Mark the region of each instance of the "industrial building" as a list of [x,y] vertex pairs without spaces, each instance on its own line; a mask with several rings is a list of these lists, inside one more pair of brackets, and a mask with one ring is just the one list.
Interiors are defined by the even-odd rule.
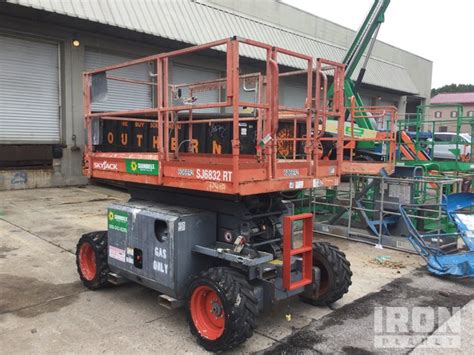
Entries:
[[[87,182],[81,171],[84,139],[82,94],[82,75],[83,71],[117,63],[130,59],[233,36],[250,38],[313,56],[341,61],[354,36],[354,31],[277,1],[186,0],[170,1],[153,1],[149,0],[108,2],[99,0],[66,2],[55,0],[7,0],[0,3],[0,190],[81,184]],[[415,112],[418,104],[428,103],[431,87],[432,61],[377,40],[360,93],[367,105],[392,105],[397,107],[401,116]],[[222,74],[212,58],[221,55],[215,51],[189,61],[172,63],[170,70],[172,81],[185,77],[194,80],[218,79]],[[135,103],[150,104],[153,95],[147,90],[128,91],[117,88],[115,99],[107,105],[125,105],[129,98]],[[284,105],[291,105],[305,98],[304,89],[295,81],[281,81],[280,98]],[[244,53],[251,64],[263,59],[260,54],[249,51]],[[150,69],[143,66],[138,74],[147,79]],[[298,68],[298,63],[289,61],[285,65]]]
[[[456,121],[457,121],[460,108],[462,107],[462,116],[468,118],[474,117],[474,92],[468,92],[466,93],[441,93],[435,96],[431,100],[431,104],[437,105],[429,108],[429,112],[427,112],[428,118],[430,120],[438,122],[440,132],[456,132]],[[471,134],[473,128],[468,124],[462,124],[459,130],[463,133]]]

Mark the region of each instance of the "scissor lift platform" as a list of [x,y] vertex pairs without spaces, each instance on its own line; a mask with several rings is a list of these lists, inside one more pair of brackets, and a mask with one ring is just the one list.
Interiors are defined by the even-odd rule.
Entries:
[[[84,108],[88,142],[85,148],[83,170],[86,177],[227,194],[246,195],[338,185],[342,174],[360,172],[377,174],[382,167],[388,170],[393,162],[372,163],[345,160],[344,151],[348,151],[358,138],[352,133],[355,127],[346,121],[344,102],[344,65],[324,59],[315,60],[309,56],[251,40],[234,37],[206,44],[143,58],[95,70],[84,74]],[[225,48],[226,52],[222,67],[225,77],[213,80],[189,83],[176,83],[170,79],[170,65],[177,57],[193,55],[216,47]],[[126,85],[147,87],[153,96],[151,107],[128,110],[94,110],[94,104],[108,96],[107,87],[112,82]],[[279,100],[279,80],[284,77],[297,77],[306,84],[306,96],[302,107],[281,106]],[[122,126],[141,125],[140,140],[129,137],[128,141],[142,142],[143,134],[150,135],[154,128],[153,146],[131,149],[129,144],[113,149],[103,149],[107,140],[121,140],[114,135],[133,134],[133,132],[119,133]],[[239,50],[244,47],[247,52],[250,47],[265,54],[266,60],[258,72],[242,73],[239,62]],[[194,144],[204,129],[210,130],[217,127],[228,132],[218,143],[211,136],[213,151],[199,151]],[[149,80],[138,79],[123,75],[129,68],[141,65],[150,67]],[[219,102],[200,102],[199,93],[218,91]],[[289,71],[286,62],[287,58],[301,62],[304,69]],[[253,129],[251,142],[244,142],[242,127],[250,124]],[[332,82],[334,93],[331,101],[327,100],[328,81]],[[329,120],[335,128],[331,134],[324,131]],[[113,131],[106,131],[112,122],[120,126]],[[250,101],[249,92],[254,97]]]

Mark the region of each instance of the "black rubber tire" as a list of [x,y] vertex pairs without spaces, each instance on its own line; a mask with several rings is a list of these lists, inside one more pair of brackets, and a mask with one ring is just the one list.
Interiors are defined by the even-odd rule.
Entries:
[[300,296],[304,301],[315,306],[326,306],[331,304],[342,298],[344,294],[348,292],[351,282],[352,273],[350,269],[350,263],[346,258],[345,254],[337,247],[327,242],[313,242],[313,265],[319,267],[321,271],[321,276],[319,292],[310,297],[306,296]]
[[[92,290],[95,290],[109,285],[107,279],[109,271],[107,260],[108,256],[107,231],[96,231],[98,232],[93,232],[82,235],[76,247],[76,263],[78,272],[83,285]],[[85,278],[81,269],[79,256],[82,246],[87,243],[92,247],[95,255],[96,272],[93,279],[89,280]]]
[[[188,290],[186,309],[187,317],[191,332],[197,338],[197,342],[206,350],[215,352],[228,350],[238,346],[251,337],[256,326],[256,319],[258,315],[258,301],[252,288],[243,275],[232,269],[227,267],[215,267],[201,273],[191,284]],[[200,334],[193,321],[191,314],[191,297],[195,289],[202,285],[210,286],[220,297],[225,315],[224,331],[220,337],[214,340],[207,339]]]

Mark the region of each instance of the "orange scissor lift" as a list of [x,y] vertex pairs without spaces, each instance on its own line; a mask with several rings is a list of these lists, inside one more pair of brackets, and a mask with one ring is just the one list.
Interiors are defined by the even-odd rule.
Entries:
[[[347,119],[344,105],[344,65],[251,40],[235,37],[151,56],[84,73],[84,107],[87,142],[84,153],[83,173],[92,178],[125,182],[132,196],[130,203],[109,208],[109,231],[85,234],[78,243],[77,260],[80,277],[85,285],[94,289],[118,280],[126,279],[141,283],[165,294],[169,303],[187,306],[191,330],[207,350],[223,350],[238,345],[253,333],[255,315],[277,301],[296,295],[315,305],[332,303],[346,293],[350,284],[349,263],[338,249],[326,243],[312,243],[312,214],[292,215],[292,207],[279,196],[280,191],[337,186],[344,171],[367,173],[367,163],[359,165],[344,153],[351,150],[359,139],[354,133],[355,111]],[[213,49],[221,50],[225,76],[217,79],[190,83],[177,83],[170,78],[170,67],[179,58],[205,53]],[[153,107],[129,110],[94,110],[94,102],[110,81],[149,88],[153,98]],[[172,205],[193,209],[176,217],[183,221],[190,215],[197,215],[196,208],[211,214],[210,222],[197,224],[192,235],[194,242],[170,247],[168,243],[180,243],[187,230],[180,223],[171,229],[171,220],[161,221],[156,216],[148,228],[144,218],[140,227],[138,215],[169,216],[176,212]],[[144,127],[153,146],[138,152],[124,147],[103,149],[103,142],[120,134],[120,127]],[[202,128],[217,125],[228,130],[227,141],[228,151],[220,154],[198,151],[193,143]],[[280,81],[296,76],[307,86],[303,107],[287,107],[280,104]],[[145,64],[151,69],[147,80],[118,75],[128,68]],[[228,288],[236,284],[247,291],[238,295],[247,308],[239,307]],[[201,102],[195,97],[214,90],[221,99],[215,102]],[[303,236],[300,241],[293,236],[293,221],[304,220]],[[242,62],[241,53],[251,57],[259,52],[266,58],[264,62]],[[251,143],[243,150],[244,127],[253,127]],[[386,141],[391,151],[394,124],[380,140]],[[392,160],[372,164],[372,171],[389,168]],[[168,267],[173,269],[171,280],[159,278]],[[300,63],[304,70],[289,70],[290,61]],[[252,66],[261,69],[243,74],[242,66]],[[326,100],[330,80],[334,89],[331,101]],[[108,133],[103,130],[112,122],[119,127]],[[250,82],[255,100],[246,99]],[[338,128],[330,134],[324,129],[329,123]],[[205,226],[214,226],[205,233],[199,230]],[[172,264],[173,259],[179,251],[180,261]],[[106,277],[97,270],[107,270]],[[240,316],[244,321],[231,318]]]

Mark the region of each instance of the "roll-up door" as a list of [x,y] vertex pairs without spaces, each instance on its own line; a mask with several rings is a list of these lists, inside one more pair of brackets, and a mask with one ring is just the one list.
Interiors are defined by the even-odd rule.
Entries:
[[59,71],[58,45],[54,43],[49,43],[36,40],[28,40],[5,36],[0,36],[0,144],[5,144],[58,143],[60,139],[60,126]]
[[279,104],[283,106],[293,107],[298,108],[303,108],[306,100],[307,95],[307,91],[305,86],[297,84],[287,80],[280,80],[280,97]]
[[[186,84],[218,79],[220,74],[216,71],[213,71],[200,68],[181,65],[176,63],[172,66],[171,83],[176,84]],[[195,104],[202,104],[214,102],[219,102],[219,90],[211,90],[207,91],[204,91],[193,93],[193,96],[197,98]],[[189,91],[186,89],[182,91],[182,97],[185,98],[189,97]],[[219,108],[203,110],[199,112],[219,112]]]
[[[92,104],[92,112],[109,111],[119,111],[152,108],[152,91],[150,85],[145,85],[112,80],[108,80],[107,83],[108,90],[106,99]],[[85,55],[85,64],[86,70],[91,70],[129,61],[134,58],[104,52],[100,50],[91,48],[86,48]],[[148,64],[145,63],[107,72],[107,76],[119,77],[121,78],[145,81],[151,82],[150,74],[153,70],[149,68]]]

